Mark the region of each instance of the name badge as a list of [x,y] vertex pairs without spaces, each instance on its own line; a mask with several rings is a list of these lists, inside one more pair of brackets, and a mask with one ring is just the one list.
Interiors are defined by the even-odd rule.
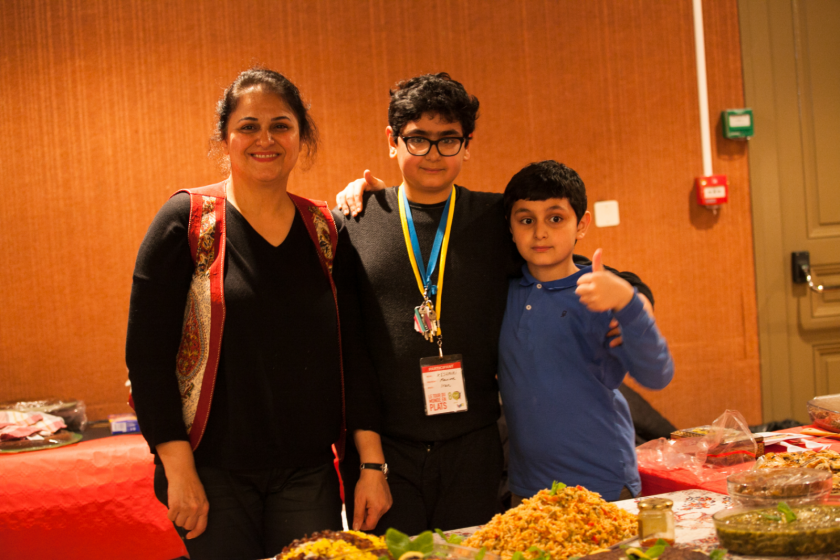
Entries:
[[427,416],[468,411],[467,400],[464,386],[463,365],[463,360],[460,354],[423,358],[420,362],[421,373],[425,399],[425,412]]

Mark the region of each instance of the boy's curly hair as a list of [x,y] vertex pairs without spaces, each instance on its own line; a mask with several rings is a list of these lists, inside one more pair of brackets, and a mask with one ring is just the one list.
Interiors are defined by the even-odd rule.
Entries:
[[465,140],[465,145],[469,145],[469,138],[475,129],[475,122],[478,117],[479,102],[477,98],[467,93],[462,84],[452,79],[447,72],[428,74],[401,81],[390,92],[391,98],[388,117],[395,138],[399,136],[407,123],[420,119],[425,114],[436,115],[447,122],[460,122]]

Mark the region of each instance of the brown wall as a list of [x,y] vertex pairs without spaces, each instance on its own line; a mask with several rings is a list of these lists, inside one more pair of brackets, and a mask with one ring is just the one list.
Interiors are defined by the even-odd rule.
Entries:
[[[217,167],[206,157],[216,98],[239,71],[257,62],[288,74],[309,98],[324,144],[312,170],[294,173],[292,191],[332,200],[337,190],[369,168],[392,183],[399,182],[398,167],[388,158],[384,133],[389,87],[402,77],[447,70],[481,100],[481,114],[470,161],[458,182],[477,190],[501,191],[509,177],[529,161],[553,157],[577,168],[587,184],[591,201],[618,199],[623,223],[617,228],[593,229],[578,251],[587,255],[604,246],[607,264],[639,273],[656,292],[658,324],[670,343],[676,364],[676,379],[666,391],[644,394],[679,427],[709,422],[726,408],[741,410],[752,424],[760,421],[761,408],[748,168],[744,144],[724,140],[716,127],[714,169],[729,176],[732,197],[717,217],[692,203],[692,179],[702,173],[690,0],[623,0],[539,2],[428,0],[416,2],[318,0],[303,2],[279,1],[4,0],[0,5],[2,74],[0,133],[0,400],[61,396],[85,399],[94,418],[125,409],[124,338],[134,256],[152,216],[173,190],[219,181]],[[736,0],[705,0],[706,36],[711,114],[744,104]]]

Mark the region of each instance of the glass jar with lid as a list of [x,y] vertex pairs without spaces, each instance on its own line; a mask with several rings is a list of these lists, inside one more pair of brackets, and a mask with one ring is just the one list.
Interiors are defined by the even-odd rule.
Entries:
[[638,520],[638,530],[640,543],[644,548],[654,545],[658,539],[663,539],[671,545],[675,543],[675,529],[674,514],[672,509],[673,501],[665,498],[644,498],[638,504],[639,509]]

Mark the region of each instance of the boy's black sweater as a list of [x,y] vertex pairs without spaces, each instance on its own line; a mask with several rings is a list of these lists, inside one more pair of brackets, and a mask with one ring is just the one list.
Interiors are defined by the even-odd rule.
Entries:
[[[355,219],[334,211],[337,225],[344,228],[356,253],[356,280],[364,338],[380,392],[367,392],[367,402],[348,404],[348,409],[361,406],[368,413],[365,427],[395,438],[425,442],[444,441],[492,424],[500,415],[497,381],[498,338],[505,309],[509,278],[521,274],[522,262],[505,221],[501,194],[476,192],[456,185],[456,203],[445,269],[440,315],[444,354],[462,354],[468,411],[427,417],[425,413],[419,359],[438,355],[436,345],[428,342],[413,329],[413,309],[423,301],[410,263],[401,226],[396,187],[365,195],[364,211]],[[445,204],[421,205],[411,203],[412,214],[425,265]],[[620,274],[653,301],[649,289],[632,273]],[[365,359],[359,355],[355,357],[345,349],[346,360]],[[588,260],[576,255],[575,262],[589,264]],[[433,276],[433,283],[437,284],[438,266]],[[353,369],[353,363],[345,363],[345,369]]]

